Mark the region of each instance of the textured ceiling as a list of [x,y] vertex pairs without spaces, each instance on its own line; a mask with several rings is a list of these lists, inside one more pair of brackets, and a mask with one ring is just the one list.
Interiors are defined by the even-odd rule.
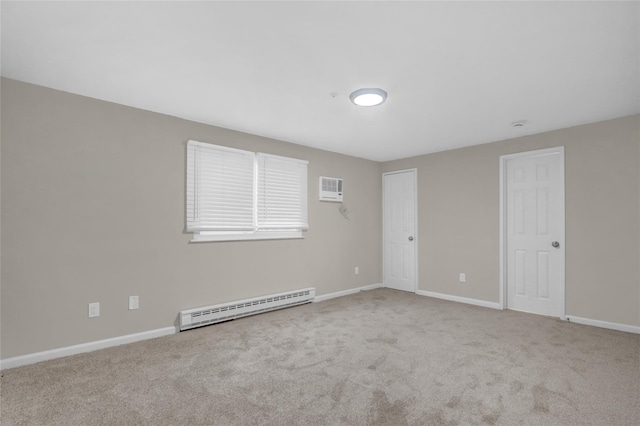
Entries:
[[[640,8],[637,2],[155,2],[2,2],[2,76],[87,96],[309,146],[380,161],[473,145],[633,114],[640,112]],[[361,87],[381,87],[390,94],[385,105],[363,109],[350,103],[348,94]],[[527,120],[525,127],[513,128],[512,121]]]

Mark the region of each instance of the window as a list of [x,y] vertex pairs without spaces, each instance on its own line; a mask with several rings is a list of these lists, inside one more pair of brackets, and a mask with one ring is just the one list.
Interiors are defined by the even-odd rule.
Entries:
[[187,147],[186,229],[194,234],[194,241],[221,241],[261,239],[302,238],[302,231],[307,229],[307,161],[229,148],[189,140]]

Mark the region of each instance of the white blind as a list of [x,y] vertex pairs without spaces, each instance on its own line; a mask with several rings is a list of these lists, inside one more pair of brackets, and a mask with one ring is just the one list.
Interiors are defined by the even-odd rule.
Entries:
[[256,158],[258,174],[257,185],[257,230],[290,229],[303,230],[308,228],[307,219],[307,161],[258,153]]
[[194,141],[189,141],[187,147],[187,204],[186,208],[187,230],[191,232],[198,231],[238,231],[254,229],[254,153],[202,143]]

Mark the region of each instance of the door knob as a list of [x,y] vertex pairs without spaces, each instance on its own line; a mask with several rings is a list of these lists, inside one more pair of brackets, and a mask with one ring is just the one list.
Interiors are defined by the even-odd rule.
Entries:
[[558,241],[554,241],[553,240],[552,245],[554,248],[559,248],[560,244]]
[[414,237],[413,236],[409,236],[408,239],[409,241],[413,241],[414,239]]

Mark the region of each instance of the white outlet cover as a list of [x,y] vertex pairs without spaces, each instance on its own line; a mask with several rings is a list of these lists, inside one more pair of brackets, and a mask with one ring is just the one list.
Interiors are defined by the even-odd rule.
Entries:
[[100,305],[97,301],[96,303],[90,303],[89,306],[89,310],[88,314],[89,318],[98,317],[100,314]]
[[459,277],[459,281],[462,283],[466,282],[466,274],[464,273],[460,273]]
[[129,299],[129,310],[135,310],[139,308],[139,296],[130,296]]

